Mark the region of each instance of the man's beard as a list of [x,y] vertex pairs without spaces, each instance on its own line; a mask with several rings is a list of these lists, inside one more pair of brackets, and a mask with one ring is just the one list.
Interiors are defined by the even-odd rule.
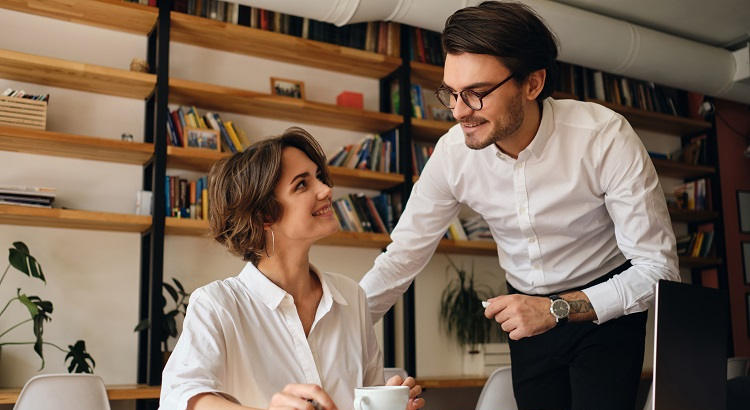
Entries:
[[[490,132],[484,139],[478,140],[471,140],[469,136],[465,136],[465,144],[471,149],[482,149],[490,145],[501,141],[516,133],[523,123],[524,117],[522,98],[519,91],[510,101],[506,115],[499,119]],[[473,123],[487,120],[479,116],[472,116],[462,120],[462,122]]]

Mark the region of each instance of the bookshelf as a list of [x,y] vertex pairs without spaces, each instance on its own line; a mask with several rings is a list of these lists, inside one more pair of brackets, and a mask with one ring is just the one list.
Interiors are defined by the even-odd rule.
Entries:
[[169,83],[170,102],[212,110],[224,111],[276,119],[281,119],[336,128],[368,132],[383,132],[394,128],[402,123],[401,117],[393,114],[367,111],[323,103],[273,95],[180,79],[170,78]]
[[149,74],[64,60],[56,58],[39,56],[8,50],[0,50],[0,78],[28,82],[101,94],[145,100],[153,92],[156,81],[156,76]]
[[712,127],[711,123],[701,120],[671,115],[655,112],[651,112],[632,107],[610,103],[605,101],[594,99],[586,99],[586,101],[593,102],[609,108],[623,115],[630,123],[635,128],[640,128],[670,134],[683,135],[697,133],[705,131]]
[[90,211],[35,207],[0,204],[0,223],[4,224],[49,227],[73,229],[81,229],[111,231],[140,233],[146,231],[151,225],[151,217],[147,216]]
[[[160,390],[160,386],[150,386],[142,384],[133,384],[129,385],[110,385],[106,386],[108,398],[113,401],[120,400],[155,399],[159,399]],[[21,391],[21,388],[8,388],[4,389],[0,389],[0,404],[15,404]]]

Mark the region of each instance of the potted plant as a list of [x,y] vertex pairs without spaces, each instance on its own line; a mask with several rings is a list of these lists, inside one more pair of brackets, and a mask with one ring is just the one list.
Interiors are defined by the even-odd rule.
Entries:
[[[50,321],[53,310],[53,305],[51,301],[44,300],[37,296],[24,294],[19,287],[15,296],[8,301],[0,311],[0,318],[10,306],[17,302],[24,306],[28,310],[30,317],[0,332],[0,346],[23,345],[33,345],[34,350],[42,361],[39,371],[45,367],[45,358],[43,352],[43,345],[49,345],[65,353],[65,362],[70,361],[67,370],[71,373],[93,373],[94,359],[86,352],[85,341],[81,340],[76,341],[73,345],[69,345],[67,350],[43,339],[43,323]],[[32,278],[36,278],[47,284],[41,265],[30,253],[28,247],[22,242],[14,242],[13,247],[9,249],[9,263],[0,279],[0,286],[4,280],[11,266],[17,270]],[[7,334],[29,322],[33,323],[32,327],[35,341],[7,341]]]
[[[463,365],[465,374],[482,374],[484,370],[484,364],[482,355],[481,346],[489,341],[494,322],[485,318],[482,302],[496,295],[489,286],[475,284],[473,260],[470,274],[459,267],[448,257],[449,264],[445,269],[455,271],[456,277],[450,280],[442,294],[440,309],[441,322],[448,334],[454,336],[465,352]],[[505,333],[500,331],[501,338]]]
[[[163,358],[163,363],[165,364],[171,353],[168,342],[170,337],[176,338],[178,335],[177,323],[176,319],[179,314],[184,318],[188,304],[188,300],[190,293],[186,292],[184,287],[178,279],[172,277],[174,286],[168,283],[162,283],[163,290],[167,292],[170,296],[175,305],[173,309],[166,311],[167,305],[167,301],[163,294],[160,296],[160,300],[162,311],[162,321],[160,324],[162,332],[161,339]],[[133,331],[138,332],[148,329],[151,325],[150,320],[147,318],[140,321]]]

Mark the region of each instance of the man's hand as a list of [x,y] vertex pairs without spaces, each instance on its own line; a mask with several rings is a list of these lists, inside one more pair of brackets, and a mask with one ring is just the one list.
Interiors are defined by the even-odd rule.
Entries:
[[551,302],[549,298],[543,297],[515,294],[495,297],[488,300],[489,304],[485,310],[485,316],[498,322],[503,330],[509,333],[509,337],[514,340],[539,335],[556,326],[556,320],[549,310]]
[[386,386],[405,386],[409,387],[409,399],[407,407],[407,410],[416,410],[422,408],[425,404],[425,400],[417,397],[422,391],[421,385],[417,385],[415,379],[412,377],[408,377],[404,381],[401,376],[395,375],[386,382]]

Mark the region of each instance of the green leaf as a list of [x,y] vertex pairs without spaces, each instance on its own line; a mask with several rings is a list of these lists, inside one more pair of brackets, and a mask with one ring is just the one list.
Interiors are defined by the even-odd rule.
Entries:
[[65,361],[71,360],[68,366],[68,373],[93,373],[93,367],[95,367],[95,361],[88,352],[86,352],[85,342],[83,340],[79,340],[73,345],[68,345],[69,351],[65,357]]
[[186,293],[184,288],[182,284],[177,279],[173,277],[172,280],[175,284],[178,289],[179,289],[180,293],[180,294],[185,295]]
[[179,298],[178,294],[174,287],[167,283],[163,283],[163,287],[167,290],[170,295],[175,303],[177,303]]
[[41,266],[35,258],[30,255],[28,247],[22,242],[14,242],[13,244],[14,248],[9,248],[9,263],[15,268],[28,276],[40,279],[46,284],[46,281]]
[[147,329],[150,328],[150,320],[147,318],[142,320],[138,323],[134,329],[134,332],[139,332]]

